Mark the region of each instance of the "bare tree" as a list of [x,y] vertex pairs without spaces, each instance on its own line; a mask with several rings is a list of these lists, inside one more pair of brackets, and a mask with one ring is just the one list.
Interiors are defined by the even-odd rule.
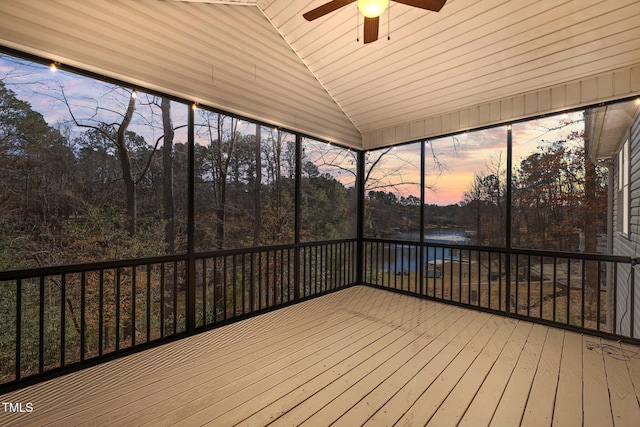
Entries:
[[166,222],[165,227],[165,240],[167,244],[167,252],[172,254],[175,250],[175,221],[173,189],[173,148],[174,130],[171,115],[171,102],[166,98],[162,98],[161,105],[163,128],[164,132],[163,139],[164,139],[163,146],[163,218]]
[[261,147],[261,125],[256,123],[255,148],[255,178],[253,191],[254,201],[254,219],[253,242],[253,246],[259,246],[260,242],[260,235],[262,228],[262,213],[261,196],[262,174]]

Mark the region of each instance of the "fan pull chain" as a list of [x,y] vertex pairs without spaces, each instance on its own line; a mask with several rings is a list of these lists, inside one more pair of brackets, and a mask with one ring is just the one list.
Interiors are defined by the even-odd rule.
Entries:
[[390,3],[387,9],[388,15],[388,34],[387,39],[390,40],[390,25],[391,17],[390,15],[391,5]]
[[356,41],[359,42],[359,12],[357,8],[356,9]]

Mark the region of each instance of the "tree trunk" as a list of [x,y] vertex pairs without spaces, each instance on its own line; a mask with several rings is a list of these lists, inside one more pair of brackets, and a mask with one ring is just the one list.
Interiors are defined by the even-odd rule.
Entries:
[[255,152],[256,172],[255,183],[253,191],[254,199],[254,223],[253,242],[253,246],[259,246],[260,242],[260,237],[262,226],[262,222],[261,199],[260,195],[262,175],[261,154],[261,125],[257,124],[256,126],[255,147]]
[[165,241],[167,245],[167,253],[171,254],[175,252],[175,228],[173,188],[173,144],[174,134],[173,125],[171,117],[171,105],[170,100],[163,98],[161,104],[164,137],[163,150],[163,218],[166,222],[165,227]]
[[123,175],[123,179],[125,186],[127,210],[128,219],[127,220],[127,230],[130,236],[136,235],[136,218],[137,214],[136,197],[136,187],[131,168],[129,152],[126,142],[126,135],[127,129],[132,119],[133,114],[135,110],[135,104],[136,100],[134,96],[131,96],[129,102],[124,118],[117,131],[116,142]]

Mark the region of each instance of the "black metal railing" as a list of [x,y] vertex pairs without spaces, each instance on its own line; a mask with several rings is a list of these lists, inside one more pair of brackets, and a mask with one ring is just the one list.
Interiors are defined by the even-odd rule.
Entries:
[[[4,272],[0,272],[0,289],[3,305],[0,315],[0,393],[73,368],[98,362],[167,341],[183,334],[225,323],[354,284],[357,266],[356,240],[346,240],[220,251],[192,255],[181,255]],[[189,328],[189,316],[195,317],[195,328]]]
[[213,252],[4,272],[0,272],[0,289],[3,306],[0,312],[0,393],[91,363],[96,363],[191,333],[220,325],[352,285],[362,277],[362,283],[432,299],[582,331],[637,340],[639,331],[634,331],[635,289],[633,269],[635,261],[629,257],[469,246],[370,239],[363,239],[359,258],[357,239],[217,251]]
[[462,245],[408,242],[373,239],[365,239],[363,253],[363,276],[365,283],[434,299],[491,311],[577,330],[593,332],[637,340],[638,335],[634,328],[635,301],[632,297],[625,299],[622,307],[628,315],[620,316],[620,289],[632,294],[635,286],[632,270],[635,261],[628,257],[590,254],[481,247]]

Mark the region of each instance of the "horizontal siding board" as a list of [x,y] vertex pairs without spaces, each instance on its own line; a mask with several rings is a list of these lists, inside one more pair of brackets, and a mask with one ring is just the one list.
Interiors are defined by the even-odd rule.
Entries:
[[[495,124],[511,120],[517,120],[531,116],[589,105],[599,101],[611,101],[622,94],[604,99],[598,99],[598,81],[601,75],[596,75],[585,79],[567,83],[563,85],[563,91],[566,95],[564,104],[556,104],[548,105],[549,94],[560,90],[558,86],[505,98],[500,100],[501,110],[500,119],[491,121],[485,103],[455,111],[462,117],[469,117],[469,120],[461,120],[459,129],[451,129],[451,132],[462,131],[479,126]],[[423,135],[412,135],[412,139],[416,139],[439,136],[433,129],[426,129]],[[628,75],[633,76],[632,70],[634,66],[619,70],[614,70],[609,74],[624,74],[624,69],[628,70]],[[402,140],[382,140],[379,145],[386,145],[396,143],[407,142]],[[542,96],[546,105],[541,106],[539,100]],[[629,96],[635,94],[631,92],[624,95]],[[364,132],[365,140],[368,132]]]

